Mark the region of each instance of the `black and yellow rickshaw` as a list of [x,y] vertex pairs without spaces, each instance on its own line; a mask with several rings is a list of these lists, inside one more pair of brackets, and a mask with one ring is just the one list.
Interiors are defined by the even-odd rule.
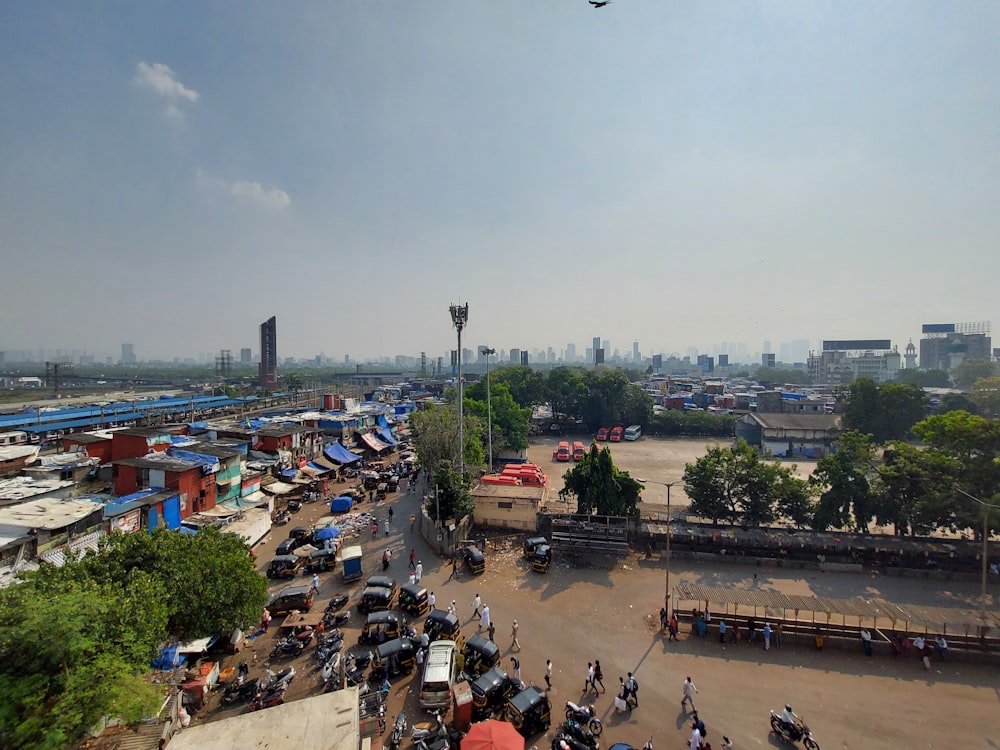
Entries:
[[458,553],[463,559],[470,572],[474,575],[482,574],[485,570],[485,555],[477,546],[471,545],[459,548]]
[[495,711],[503,711],[506,699],[516,690],[512,680],[503,668],[497,667],[490,669],[476,679],[471,686],[473,709],[473,720],[477,721],[487,718]]
[[523,555],[525,559],[530,559],[534,556],[536,548],[539,546],[548,546],[548,540],[544,537],[533,537],[528,539],[524,542],[523,549]]
[[473,678],[488,671],[500,662],[500,650],[496,643],[477,634],[472,634],[462,650],[465,658],[464,665],[464,671]]
[[392,609],[395,602],[396,593],[395,589],[372,586],[367,586],[362,593],[361,600],[358,605],[359,612],[364,613],[378,612]]
[[506,709],[506,718],[518,731],[523,737],[529,737],[549,729],[551,721],[551,713],[549,700],[545,692],[535,686],[529,686],[507,700]]
[[388,486],[386,482],[381,482],[376,485],[376,499],[385,499],[387,495],[388,490]]
[[[399,637],[401,633],[401,627],[400,618],[396,613],[388,611],[376,611],[368,614],[357,642],[380,644]],[[402,625],[405,629],[405,618]]]
[[400,586],[398,602],[400,609],[416,617],[426,614],[430,609],[427,590],[418,584],[405,584]]
[[462,635],[459,619],[456,615],[444,610],[435,609],[429,613],[424,623],[424,631],[432,642],[436,640],[451,640],[455,642],[459,650],[464,648],[465,639]]
[[387,677],[400,674],[409,674],[415,667],[415,646],[408,638],[397,638],[376,647],[372,659],[372,674],[376,676],[381,675]]
[[551,547],[546,544],[536,545],[533,555],[530,558],[533,572],[546,573],[551,563],[552,556]]
[[366,587],[376,587],[389,589],[395,592],[397,585],[394,579],[388,576],[379,575],[375,575],[368,578],[366,582]]
[[295,555],[277,555],[270,560],[266,572],[267,578],[293,578],[300,573],[303,566],[303,559]]

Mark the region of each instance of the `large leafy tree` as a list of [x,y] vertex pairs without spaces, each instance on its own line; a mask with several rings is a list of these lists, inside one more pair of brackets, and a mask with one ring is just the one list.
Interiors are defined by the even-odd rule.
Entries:
[[819,496],[812,523],[813,529],[846,528],[865,534],[875,514],[876,496],[872,484],[875,449],[872,436],[849,430],[836,440],[835,451],[819,460],[809,480],[814,490]]
[[691,501],[690,509],[695,514],[710,519],[715,523],[722,521],[756,527],[772,522],[782,515],[786,515],[799,525],[804,522],[811,506],[805,482],[794,475],[794,468],[786,467],[779,462],[762,460],[757,451],[744,440],[739,439],[734,447],[710,446],[703,456],[686,466],[684,476],[685,490]]
[[896,382],[909,383],[922,388],[946,388],[951,386],[951,380],[947,372],[943,370],[929,370],[905,369],[899,371],[896,376]]
[[987,359],[965,359],[950,371],[951,377],[958,388],[968,388],[974,385],[977,380],[994,377],[998,375],[996,364]]
[[577,512],[584,514],[594,513],[613,516],[624,516],[634,519],[639,518],[638,500],[641,484],[625,471],[619,470],[615,465],[608,447],[599,448],[594,443],[582,460],[564,474],[564,488],[560,492],[561,498],[575,497],[577,501]]
[[954,458],[935,449],[922,450],[907,443],[896,441],[887,445],[882,453],[882,461],[875,484],[876,500],[876,520],[881,525],[892,525],[896,535],[929,533],[937,528],[954,528],[956,504],[952,487],[959,464]]
[[[487,386],[484,380],[465,388],[465,411],[478,417],[487,431],[491,420],[493,431],[493,448],[495,453],[505,450],[521,450],[529,447],[527,439],[532,411],[528,408],[522,408],[515,402],[506,383],[490,383],[489,400],[487,400]],[[488,443],[488,433],[484,431],[483,441]]]
[[839,391],[840,398],[844,401],[844,419],[846,428],[865,434],[871,434],[876,443],[882,443],[888,440],[900,440],[906,437],[913,425],[926,416],[928,405],[927,399],[921,388],[913,384],[893,382],[877,385],[869,378],[860,378]]
[[1000,417],[1000,377],[990,377],[977,380],[972,387],[969,397],[974,407],[967,410],[973,413],[977,412],[983,415],[993,417]]
[[934,414],[944,414],[949,412],[962,410],[974,414],[979,414],[979,407],[966,395],[962,393],[946,393],[940,400],[937,406],[934,410]]
[[[455,461],[458,438],[458,428],[457,409],[452,405],[435,406],[416,412],[409,418],[415,432],[413,444],[421,465],[427,467],[436,467],[442,460]],[[464,428],[463,432],[465,469],[471,475],[477,473],[485,464],[485,452],[483,448],[482,438],[484,427],[480,419],[475,414],[463,413]]]
[[507,384],[510,393],[515,402],[523,408],[530,408],[535,405],[545,403],[545,378],[543,374],[525,366],[513,365],[499,368],[490,372],[492,384],[503,383]]
[[433,469],[432,491],[428,497],[426,507],[430,516],[436,520],[460,519],[474,511],[474,503],[469,494],[469,486],[467,478],[462,476],[452,462],[448,460],[441,460]]
[[584,370],[577,367],[557,367],[549,372],[545,385],[544,394],[551,406],[554,415],[566,415],[576,417],[581,413],[587,396],[587,387],[584,381]]

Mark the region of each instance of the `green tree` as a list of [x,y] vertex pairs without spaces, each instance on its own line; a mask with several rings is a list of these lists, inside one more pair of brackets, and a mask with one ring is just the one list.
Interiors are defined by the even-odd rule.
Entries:
[[819,495],[812,524],[813,528],[821,531],[830,528],[844,528],[867,534],[868,527],[875,514],[876,496],[871,484],[871,478],[873,473],[874,447],[872,436],[854,431],[847,431],[836,440],[835,451],[819,460],[810,478],[813,491]]
[[686,411],[675,409],[668,409],[653,415],[649,424],[649,433],[667,436],[734,438],[736,420],[732,415],[712,413],[703,411]]
[[494,383],[490,384],[489,403],[487,401],[487,387],[484,380],[467,387],[464,391],[466,398],[465,412],[477,416],[484,427],[483,442],[488,443],[489,418],[491,414],[494,437],[493,448],[495,453],[505,450],[522,450],[528,447],[528,435],[532,409],[519,407],[512,397],[507,383]]
[[949,412],[962,410],[972,414],[979,414],[979,408],[969,397],[962,393],[946,393],[940,400],[938,405],[934,410],[934,414],[944,414]]
[[895,535],[926,534],[938,528],[950,528],[954,526],[956,506],[952,487],[959,464],[954,458],[934,449],[922,450],[904,442],[896,441],[887,445],[882,453],[882,463],[874,485],[877,498],[875,509],[877,522],[881,525],[893,525]]
[[844,422],[848,429],[871,435],[876,443],[905,438],[914,424],[926,416],[928,405],[927,399],[921,388],[910,384],[894,382],[877,385],[870,378],[859,378],[837,393],[844,402]]
[[977,380],[972,387],[969,397],[975,406],[969,412],[996,417],[1000,416],[1000,377],[990,377]]
[[946,388],[951,387],[951,380],[947,372],[943,370],[929,370],[906,369],[899,370],[896,376],[896,382],[908,383],[923,388]]
[[641,484],[626,472],[618,469],[615,465],[608,447],[598,448],[597,444],[592,444],[589,452],[585,454],[583,459],[564,475],[564,486],[559,495],[564,498],[575,497],[577,501],[577,512],[583,514],[597,513],[601,515],[622,516],[637,520],[639,516],[638,501]]
[[786,515],[800,525],[808,513],[810,502],[804,481],[794,476],[794,469],[783,466],[779,461],[763,461],[757,451],[744,440],[740,439],[733,448],[710,446],[703,456],[684,468],[685,490],[691,500],[690,510],[697,515],[710,519],[716,524],[722,521],[756,527],[767,524],[777,519],[779,514]]
[[545,382],[544,394],[552,409],[553,415],[565,415],[575,418],[581,415],[588,391],[584,378],[584,370],[577,367],[557,367],[550,371]]
[[844,403],[844,413],[843,418],[846,429],[874,436],[875,441],[884,431],[883,427],[885,419],[882,404],[876,383],[871,378],[858,378],[849,385],[840,387],[836,390],[838,403]]
[[298,374],[293,372],[284,374],[281,377],[284,388],[292,392],[296,404],[298,400],[298,394],[303,388],[303,382],[302,377]]
[[432,486],[433,490],[428,497],[426,508],[430,516],[437,521],[458,520],[474,512],[474,503],[469,494],[469,486],[467,478],[462,476],[450,460],[441,460],[435,465],[432,475]]
[[504,383],[508,386],[510,394],[516,403],[523,408],[529,408],[545,402],[545,378],[543,374],[525,366],[517,365],[512,365],[491,370],[491,379],[493,384]]
[[985,378],[992,378],[998,376],[997,367],[992,361],[986,359],[965,359],[950,371],[951,377],[957,387],[963,389],[970,388],[979,380]]
[[[452,404],[446,405],[434,405],[411,415],[410,422],[414,429],[413,445],[421,466],[435,467],[443,460],[453,461],[456,457],[456,450],[458,442],[458,429],[457,408]],[[484,466],[485,460],[482,437],[485,433],[483,424],[475,414],[463,413],[464,427],[463,432],[465,469],[468,474],[474,475]],[[452,389],[448,393],[453,399],[456,392]]]

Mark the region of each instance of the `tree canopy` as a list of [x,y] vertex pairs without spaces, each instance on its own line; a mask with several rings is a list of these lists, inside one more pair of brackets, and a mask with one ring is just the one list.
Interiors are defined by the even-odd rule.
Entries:
[[974,385],[977,380],[996,377],[998,373],[996,364],[987,359],[965,359],[950,371],[951,378],[958,388],[966,389]]
[[[421,465],[429,468],[433,471],[443,460],[454,461],[458,442],[458,428],[457,409],[453,405],[435,406],[418,411],[411,415],[410,422],[414,429],[413,445]],[[476,414],[466,411],[463,415],[464,427],[463,433],[465,470],[470,475],[475,475],[485,465],[485,453],[483,446],[484,425]],[[454,394],[454,389],[448,393]]]
[[432,491],[427,498],[426,507],[429,515],[436,521],[452,519],[458,520],[474,511],[474,503],[469,494],[469,486],[467,478],[462,476],[452,462],[448,460],[442,460],[433,468]]
[[875,448],[871,435],[849,430],[836,440],[835,452],[820,459],[809,480],[814,492],[819,494],[812,525],[814,529],[822,531],[828,528],[844,528],[865,534],[875,515],[876,498],[872,483]]
[[880,443],[890,440],[901,440],[908,436],[912,426],[925,417],[928,410],[928,400],[920,387],[908,383],[891,382],[878,385],[869,378],[859,378],[849,385],[838,390],[838,399],[844,402],[844,425],[850,430],[872,435],[875,442]]
[[740,438],[734,447],[709,446],[705,455],[686,466],[684,476],[685,490],[691,501],[690,508],[694,514],[710,519],[716,524],[721,521],[753,527],[769,524],[783,514],[800,526],[808,519],[811,505],[805,481],[795,476],[793,468],[786,467],[779,462],[762,460],[755,449]]
[[559,495],[564,498],[572,496],[576,498],[578,513],[623,516],[633,519],[639,518],[638,500],[641,484],[626,472],[618,469],[615,465],[608,447],[599,448],[596,444],[592,444],[590,449],[578,463],[564,475],[564,486]]
[[477,416],[484,428],[482,442],[488,445],[488,431],[492,420],[493,438],[493,449],[495,455],[504,450],[522,450],[528,447],[528,435],[532,409],[520,407],[511,396],[508,384],[503,382],[490,384],[488,394],[486,381],[481,381],[465,388],[465,412]]

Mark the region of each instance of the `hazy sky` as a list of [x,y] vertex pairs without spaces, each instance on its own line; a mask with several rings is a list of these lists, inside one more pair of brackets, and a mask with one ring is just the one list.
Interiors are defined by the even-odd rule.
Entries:
[[466,343],[520,348],[584,346],[597,334],[623,350],[636,338],[645,353],[711,349],[712,343],[795,339],[890,338],[901,347],[928,322],[995,321],[1000,260],[1000,4],[993,2],[688,2],[621,0],[596,11],[583,0],[235,2],[9,2],[0,7],[0,349],[64,348],[119,353],[121,341],[135,342],[140,359],[258,346],[257,324],[277,314],[280,356],[440,353],[455,346],[448,303],[470,303]]

